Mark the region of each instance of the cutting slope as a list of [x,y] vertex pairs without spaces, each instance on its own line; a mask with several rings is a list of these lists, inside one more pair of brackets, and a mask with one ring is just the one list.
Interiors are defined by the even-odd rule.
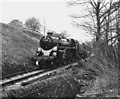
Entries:
[[0,32],[2,35],[2,64],[2,70],[3,76],[7,75],[8,74],[12,74],[10,73],[26,70],[31,68],[35,68],[33,61],[31,59],[35,54],[36,49],[38,46],[39,39],[41,36],[37,34],[34,35],[31,31],[31,35],[30,36],[30,31],[27,31],[23,28],[17,28],[13,26],[1,23],[0,26],[1,24]]

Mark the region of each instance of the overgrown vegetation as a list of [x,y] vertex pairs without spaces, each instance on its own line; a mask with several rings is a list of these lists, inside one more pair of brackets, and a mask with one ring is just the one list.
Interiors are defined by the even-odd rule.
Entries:
[[[86,14],[82,16],[80,15],[78,15],[74,14],[70,16],[74,18],[74,19],[78,19],[80,20],[84,19],[87,20],[83,23],[80,23],[78,20],[73,22],[73,25],[79,28],[81,28],[87,31],[87,33],[88,33],[94,37],[94,38],[91,43],[92,55],[88,58],[87,63],[88,61],[87,67],[92,69],[97,72],[99,76],[105,78],[109,85],[116,84],[114,83],[118,84],[118,74],[120,66],[120,2],[119,0],[113,1],[115,0],[106,1],[108,0],[97,0],[99,1],[93,0],[72,0],[74,1],[67,3],[71,6],[79,5],[80,6],[85,6],[85,8]],[[89,44],[91,42],[87,43],[85,44]]]
[[[35,35],[33,35],[31,31],[28,31],[21,26],[20,27],[16,25],[14,27],[14,21],[12,25],[12,23],[10,24],[6,24],[0,23],[2,28],[1,27],[0,32],[2,35],[2,39],[1,37],[2,41],[2,76],[5,76],[13,74],[18,72],[25,71],[35,68],[36,68],[34,63],[32,59],[33,55],[34,56],[39,43],[38,43],[41,36],[37,34]],[[30,34],[31,32],[31,36]]]

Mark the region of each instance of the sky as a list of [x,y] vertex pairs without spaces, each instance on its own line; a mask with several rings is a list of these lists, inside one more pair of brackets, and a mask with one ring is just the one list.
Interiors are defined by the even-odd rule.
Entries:
[[[0,13],[2,17],[1,19],[0,17],[0,22],[5,23],[9,23],[11,20],[16,19],[17,19],[23,22],[23,23],[29,18],[34,17],[39,19],[40,23],[44,24],[45,21],[45,25],[47,29],[48,27],[48,29],[56,32],[59,33],[63,31],[67,31],[67,33],[69,36],[70,37],[78,40],[82,42],[87,41],[89,41],[91,37],[83,30],[82,29],[78,29],[72,26],[72,23],[73,19],[69,16],[74,13],[78,13],[82,15],[83,15],[84,11],[82,8],[83,7],[68,7],[66,2],[69,0],[62,0],[5,0],[0,3],[2,6],[2,13]],[[82,19],[81,21],[83,21]]]

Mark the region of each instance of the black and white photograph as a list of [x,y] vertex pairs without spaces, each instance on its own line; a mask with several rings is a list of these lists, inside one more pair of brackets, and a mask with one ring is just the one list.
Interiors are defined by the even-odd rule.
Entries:
[[1,47],[0,54],[0,97],[9,99],[16,98],[47,98],[51,99],[60,98],[70,98],[74,99],[87,98],[97,98],[101,99],[106,98],[120,98],[120,0],[1,0],[0,3],[0,49]]

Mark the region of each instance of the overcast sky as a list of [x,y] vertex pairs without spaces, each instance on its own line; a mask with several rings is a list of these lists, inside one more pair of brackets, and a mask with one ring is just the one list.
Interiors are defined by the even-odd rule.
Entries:
[[44,19],[46,23],[45,24],[48,29],[55,31],[59,33],[65,30],[66,30],[69,36],[76,39],[80,41],[85,41],[90,39],[90,38],[86,32],[82,30],[78,29],[74,27],[73,27],[71,23],[73,19],[68,15],[70,15],[75,12],[80,14],[82,15],[84,13],[82,9],[82,7],[68,7],[66,3],[66,0],[6,0],[2,1],[2,19],[0,19],[0,22],[7,23],[8,23],[13,19],[17,19],[23,22],[24,23],[26,19],[30,18],[31,17],[37,17],[43,25]]

